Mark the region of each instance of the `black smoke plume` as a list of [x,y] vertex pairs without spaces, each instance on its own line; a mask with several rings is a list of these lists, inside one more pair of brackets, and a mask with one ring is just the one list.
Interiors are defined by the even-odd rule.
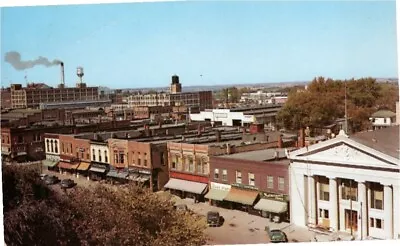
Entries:
[[25,61],[21,60],[21,56],[20,53],[13,51],[5,53],[5,61],[9,63],[17,70],[23,70],[27,69],[32,68],[37,65],[42,65],[48,67],[59,65],[63,62],[61,61],[56,59],[52,61],[49,61],[49,59],[41,56],[34,60],[29,60]]

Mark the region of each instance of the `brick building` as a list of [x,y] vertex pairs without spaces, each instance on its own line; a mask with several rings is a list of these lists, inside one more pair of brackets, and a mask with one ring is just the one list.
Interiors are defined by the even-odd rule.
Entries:
[[193,107],[202,110],[212,108],[213,104],[212,91],[186,92],[181,92],[181,85],[179,82],[179,77],[175,75],[172,77],[172,81],[169,93],[165,92],[159,93],[145,94],[141,94],[131,95],[128,100],[128,102],[132,107],[145,106],[185,106],[189,108]]
[[284,149],[267,149],[263,150],[253,151],[221,156],[210,157],[210,190],[205,196],[211,203],[232,208],[259,214],[266,217],[273,216],[279,216],[282,218],[287,218],[288,212],[289,177],[288,170],[289,163]]
[[11,93],[11,108],[38,108],[41,103],[58,102],[88,101],[93,101],[98,100],[99,96],[98,87],[86,87],[86,85],[77,87],[65,88],[40,87],[36,86],[32,86],[24,87],[20,84],[12,84],[10,89]]

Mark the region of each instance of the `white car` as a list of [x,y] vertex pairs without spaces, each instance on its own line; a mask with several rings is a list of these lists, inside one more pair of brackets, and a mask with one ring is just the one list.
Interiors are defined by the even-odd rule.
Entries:
[[47,174],[42,173],[41,175],[40,173],[40,179],[43,180],[49,175]]

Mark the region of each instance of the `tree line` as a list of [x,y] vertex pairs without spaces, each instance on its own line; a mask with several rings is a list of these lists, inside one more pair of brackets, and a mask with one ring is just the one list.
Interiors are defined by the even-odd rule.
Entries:
[[296,88],[290,91],[288,96],[288,100],[282,109],[278,114],[277,119],[278,124],[282,127],[293,130],[307,127],[322,127],[331,124],[337,119],[345,117],[345,95],[347,95],[347,107],[348,123],[354,131],[360,131],[365,130],[370,126],[369,117],[376,111],[382,109],[390,110],[395,112],[396,103],[398,100],[398,85],[390,83],[377,83],[376,79],[370,78],[365,78],[345,80],[334,80],[329,78],[319,77],[314,79],[308,86],[307,90],[300,90]]

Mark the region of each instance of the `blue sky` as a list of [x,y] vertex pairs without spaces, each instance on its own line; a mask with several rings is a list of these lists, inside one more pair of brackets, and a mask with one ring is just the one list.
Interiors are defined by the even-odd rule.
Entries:
[[26,61],[40,56],[65,61],[66,85],[73,86],[77,82],[76,67],[83,66],[85,70],[84,80],[90,85],[99,85],[114,88],[130,88],[160,86],[168,86],[171,75],[178,74],[183,85],[280,82],[311,80],[314,76],[325,76],[339,79],[364,76],[383,77],[397,77],[396,30],[395,1],[387,2],[177,2],[63,6],[3,8],[1,27],[1,82],[4,87],[12,83],[25,83],[25,73],[29,81],[44,82],[55,87],[60,81],[59,67],[49,67],[37,66],[25,71],[18,71],[4,61],[5,52],[18,51]]

